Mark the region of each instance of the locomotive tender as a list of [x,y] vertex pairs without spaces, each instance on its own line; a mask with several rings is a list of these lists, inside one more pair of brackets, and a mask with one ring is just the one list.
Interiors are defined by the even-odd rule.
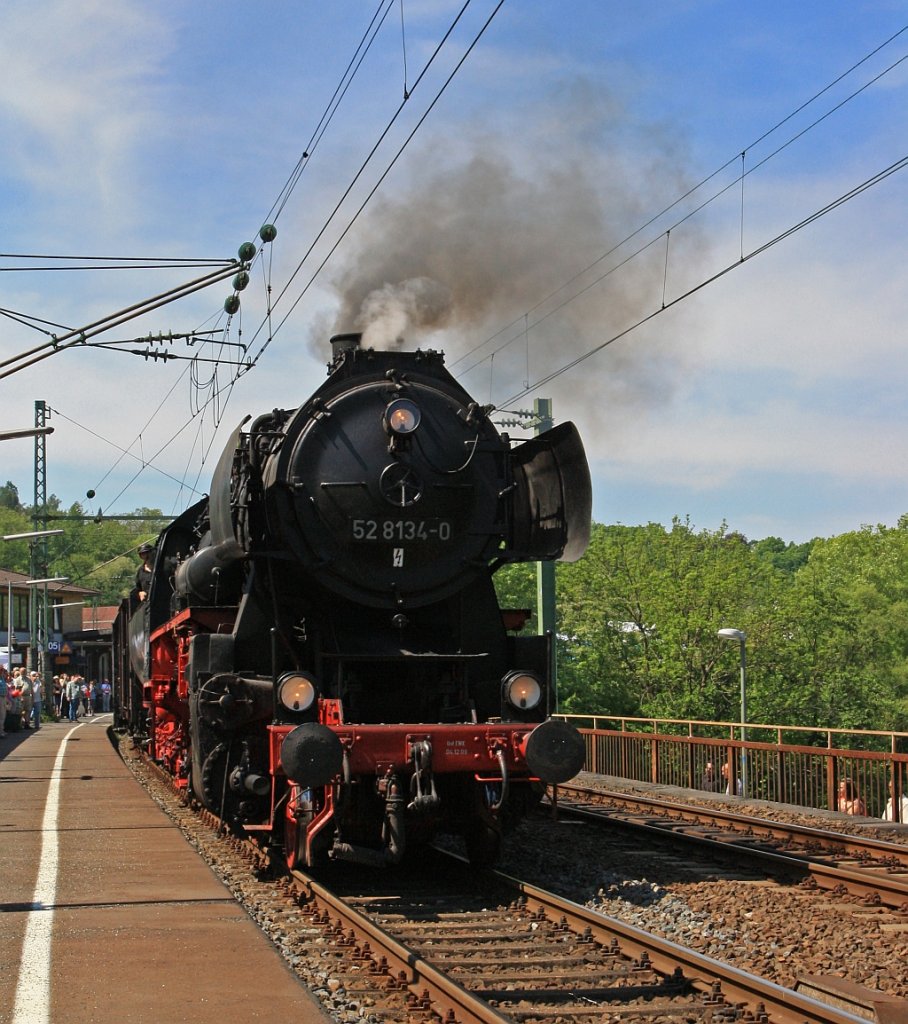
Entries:
[[113,632],[119,718],[191,795],[240,833],[253,835],[292,865],[316,866],[327,858],[377,865],[392,864],[439,833],[461,834],[474,864],[494,861],[502,832],[538,801],[546,783],[564,782],[582,768],[585,744],[574,728],[551,717],[552,637],[514,636],[529,614],[499,609],[491,577],[506,562],[580,558],[589,541],[591,492],[587,462],[575,427],[567,422],[515,447],[446,370],[441,352],[364,349],[359,334],[335,336],[327,381],[298,410],[274,410],[236,428],[215,469],[209,495],[184,512],[159,534],[150,589],[145,602],[124,601]]

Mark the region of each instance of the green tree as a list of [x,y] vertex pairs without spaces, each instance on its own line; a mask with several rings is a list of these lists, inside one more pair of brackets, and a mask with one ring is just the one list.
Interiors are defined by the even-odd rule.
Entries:
[[815,543],[808,562],[796,575],[784,609],[786,624],[781,632],[774,665],[767,665],[764,681],[768,710],[780,721],[841,728],[898,729],[908,728],[908,528],[900,524],[899,528],[869,527]]
[[773,629],[772,593],[784,584],[782,573],[755,556],[741,534],[726,534],[725,529],[695,532],[687,520],[675,519],[669,531],[657,523],[642,527],[594,527],[589,553],[575,566],[564,566],[563,629],[583,652],[576,660],[583,665],[570,702],[585,710],[608,713],[609,707],[587,707],[600,700],[604,689],[625,709],[632,701],[639,713],[661,717],[738,718],[737,665],[716,635],[722,625],[745,629],[755,649]]
[[4,486],[0,487],[0,507],[10,509],[17,510],[21,510],[21,504],[19,498],[18,490],[15,484],[8,480]]
[[[46,517],[50,528],[63,530],[62,534],[47,538],[47,561],[49,574],[68,576],[72,583],[99,591],[98,603],[115,605],[132,587],[138,562],[136,553],[139,543],[154,538],[165,520],[158,509],[139,508],[124,519],[98,519],[88,514],[79,502],[64,509],[56,495],[50,495],[39,519]],[[34,507],[5,505],[0,499],[0,531],[5,535],[34,531]],[[25,540],[4,542],[0,554],[0,564],[4,568],[24,573],[31,572],[31,541]],[[6,495],[18,494],[15,484],[7,482]]]
[[777,568],[791,574],[795,572],[807,563],[812,549],[818,538],[800,544],[796,544],[792,542],[786,543],[780,538],[774,536],[750,543],[754,552],[758,558],[769,562]]

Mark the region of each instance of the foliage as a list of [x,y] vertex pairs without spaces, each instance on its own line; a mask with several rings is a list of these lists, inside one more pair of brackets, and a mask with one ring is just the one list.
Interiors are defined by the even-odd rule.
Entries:
[[17,486],[9,480],[5,485],[0,488],[0,507],[10,509],[16,510],[21,508]]
[[757,557],[769,562],[775,567],[789,573],[794,573],[807,563],[813,547],[817,542],[818,538],[799,544],[791,542],[787,544],[779,537],[768,537],[750,544]]
[[[747,720],[838,728],[908,729],[908,516],[896,528],[876,527],[796,545],[774,538],[753,542],[721,525],[717,530],[695,530],[687,520],[675,519],[669,529],[657,524],[635,527],[594,525],[589,550],[578,563],[558,566],[558,679],[561,710],[580,713],[738,721],[740,717],[740,647],[717,637],[720,627],[738,628],[746,634]],[[535,567],[523,565],[503,569],[496,580],[504,605],[535,608]]]
[[[78,502],[63,510],[56,496],[51,496],[47,503],[48,528],[64,530],[62,535],[47,537],[47,575],[68,576],[71,583],[98,591],[97,604],[116,604],[131,589],[138,564],[136,549],[141,542],[155,536],[161,525],[162,516],[159,510],[142,509],[130,514],[150,518],[104,519],[99,521],[88,515]],[[8,482],[5,490],[0,487],[0,529],[3,535],[32,532],[35,528],[32,507],[11,507],[3,503],[2,495],[16,492],[15,486]],[[1,563],[4,568],[24,573],[31,573],[31,541],[25,540],[4,542]]]
[[868,528],[816,542],[807,565],[796,574],[786,609],[787,627],[778,657],[776,697],[781,713],[794,714],[812,724],[865,729],[904,729],[908,720],[908,527],[891,528]]

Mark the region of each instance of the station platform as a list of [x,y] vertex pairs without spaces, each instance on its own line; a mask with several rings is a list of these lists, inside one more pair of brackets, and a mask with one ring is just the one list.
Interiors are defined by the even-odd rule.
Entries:
[[0,1024],[85,1024],[89,1022],[222,1024],[226,1021],[292,1020],[297,1024],[313,1024],[330,1019],[270,943],[123,764],[108,734],[112,716],[100,714],[76,722],[45,723],[40,729],[0,737]]

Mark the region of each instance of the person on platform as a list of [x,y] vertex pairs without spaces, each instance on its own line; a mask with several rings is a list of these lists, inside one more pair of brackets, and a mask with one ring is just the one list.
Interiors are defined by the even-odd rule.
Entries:
[[851,778],[845,778],[839,781],[838,796],[838,812],[854,816],[866,816],[866,807],[864,801],[859,795],[855,784]]
[[18,681],[21,703],[23,723],[23,728],[28,729],[32,720],[33,702],[33,694],[30,676],[26,670],[22,669]]
[[32,709],[31,716],[34,724],[33,727],[36,731],[40,729],[42,702],[44,685],[37,671],[31,671],[29,679],[32,692]]
[[137,570],[135,587],[133,592],[139,601],[145,601],[148,595],[153,574],[153,565],[155,548],[147,542],[139,546],[138,553],[142,560],[142,566]]
[[[889,797],[881,819],[889,822],[899,821],[904,824],[908,824],[908,795],[903,787],[898,802],[895,798],[894,783],[891,779],[889,782]],[[900,813],[896,817],[896,809]]]
[[708,760],[701,778],[700,789],[710,792],[717,792],[719,787],[719,780],[715,770],[714,763]]
[[68,709],[68,717],[70,721],[76,722],[81,703],[81,689],[79,683],[79,678],[76,674],[68,678],[67,685]]
[[69,701],[69,679],[68,674],[64,673],[60,675],[60,717],[68,719]]
[[5,725],[7,710],[8,678],[8,671],[4,668],[0,667],[0,737],[5,737]]
[[111,708],[111,685],[108,679],[105,678],[101,684],[102,712],[110,712]]

